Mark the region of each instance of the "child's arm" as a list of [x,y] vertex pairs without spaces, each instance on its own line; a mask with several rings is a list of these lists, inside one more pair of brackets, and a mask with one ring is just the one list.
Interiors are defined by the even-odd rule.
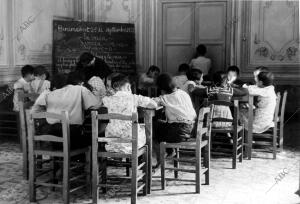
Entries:
[[46,101],[47,96],[49,93],[49,91],[45,90],[46,91],[42,92],[36,100],[34,104],[31,109],[31,112],[34,113],[40,112],[44,110],[45,110],[47,104]]
[[148,97],[143,96],[139,95],[134,95],[136,104],[134,105],[146,108],[157,108],[158,106],[158,105],[156,101]]
[[253,85],[251,85],[247,87],[249,94],[249,95],[258,96],[266,96],[267,94],[267,93],[266,89],[258,87],[259,86]]

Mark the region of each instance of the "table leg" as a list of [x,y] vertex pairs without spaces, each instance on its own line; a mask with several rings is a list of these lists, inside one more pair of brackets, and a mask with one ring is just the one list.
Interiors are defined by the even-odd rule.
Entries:
[[146,137],[146,143],[148,146],[148,179],[148,192],[146,193],[150,194],[151,193],[152,177],[152,136],[153,132],[152,127],[152,119],[154,114],[150,110],[146,110],[144,114]]

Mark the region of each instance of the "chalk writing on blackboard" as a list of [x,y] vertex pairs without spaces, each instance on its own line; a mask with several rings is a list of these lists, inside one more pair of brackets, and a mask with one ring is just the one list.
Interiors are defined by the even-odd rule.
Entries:
[[136,59],[135,58],[135,31],[134,24],[118,23],[108,23],[86,22],[69,21],[53,20],[53,60],[54,70],[57,72],[67,73],[73,70],[75,67],[79,57],[84,52],[90,52],[105,61],[114,71],[126,73],[131,73],[135,72]]

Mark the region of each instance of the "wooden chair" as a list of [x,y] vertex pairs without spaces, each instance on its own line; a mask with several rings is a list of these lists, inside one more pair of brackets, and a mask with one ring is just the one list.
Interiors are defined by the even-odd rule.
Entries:
[[212,146],[219,145],[217,146],[228,145],[229,143],[225,144],[222,140],[225,138],[222,136],[220,141],[215,141],[217,140],[216,135],[219,134],[223,134],[232,136],[232,145],[233,147],[231,152],[230,149],[228,153],[225,149],[219,148],[225,152],[214,152],[212,148],[212,154],[223,155],[232,155],[232,168],[236,170],[236,163],[238,158],[241,163],[243,159],[243,153],[244,133],[244,129],[243,125],[238,125],[239,113],[239,109],[238,100],[234,100],[234,102],[219,101],[215,100],[216,101],[206,101],[207,104],[210,105],[212,104],[216,106],[216,105],[225,106],[231,108],[233,108],[233,119],[229,119],[220,117],[218,118],[212,118],[212,123],[215,122],[228,122],[232,123],[232,126],[222,128],[212,127],[211,133],[212,135],[212,143],[211,141]]
[[287,90],[285,90],[281,101],[281,105],[279,117],[279,133],[280,131],[279,136],[280,134],[279,138],[279,142],[278,140],[279,145],[279,149],[282,153],[283,149],[283,141],[284,137],[283,139],[284,129],[284,120],[285,110],[287,95]]
[[[30,202],[36,202],[36,189],[41,186],[53,187],[62,189],[63,197],[63,203],[68,204],[69,202],[69,194],[85,187],[90,188],[90,158],[91,148],[89,147],[72,150],[70,148],[70,133],[69,120],[67,112],[63,112],[60,114],[56,114],[44,112],[31,114],[29,110],[26,111],[28,134],[29,165],[29,194]],[[62,133],[63,137],[59,137],[52,135],[35,135],[35,127],[34,120],[43,118],[54,119],[59,120],[62,125]],[[47,155],[51,158],[52,168],[37,170],[37,155]],[[36,142],[58,143],[62,145],[62,148],[53,150],[38,148],[37,149]],[[63,173],[62,180],[62,184],[57,183],[56,172],[57,163],[62,163],[62,169]],[[72,167],[71,158],[85,153],[86,161],[84,164],[76,162]],[[43,182],[43,175],[52,172],[51,178]],[[72,173],[76,173],[76,170],[80,170],[80,168],[85,168],[86,173],[82,174],[82,170],[73,175]]]
[[[92,191],[93,203],[97,203],[99,199],[99,187],[103,187],[105,193],[107,187],[115,187],[116,185],[106,183],[108,178],[107,175],[107,159],[112,158],[126,159],[127,162],[131,160],[131,177],[125,177],[125,179],[131,179],[131,203],[135,204],[139,191],[143,190],[143,195],[147,195],[148,181],[147,182],[148,174],[148,152],[147,145],[139,149],[138,148],[138,117],[137,113],[133,113],[131,116],[111,113],[107,114],[99,114],[95,111],[92,111],[92,164],[93,168],[92,175]],[[98,122],[102,120],[113,120],[111,119],[118,120],[132,121],[132,139],[125,139],[116,137],[112,138],[104,137],[98,137]],[[99,149],[98,147],[99,143],[132,143],[132,153],[128,154],[112,152],[107,152]],[[102,164],[102,169],[101,182],[100,182],[98,157],[100,159],[100,164]],[[138,158],[142,156],[142,160],[140,164],[138,164]],[[139,169],[143,171],[143,174],[138,174]],[[117,185],[120,187],[129,187],[126,185]],[[141,180],[141,186],[138,185]]]
[[19,114],[20,134],[20,141],[23,157],[23,178],[26,180],[28,180],[28,143],[27,138],[28,140],[27,133],[27,129],[25,113],[26,109],[30,109],[36,99],[39,95],[40,94],[34,93],[25,93],[21,91],[19,91],[18,94]]
[[[264,152],[269,152],[273,153],[273,159],[276,159],[277,148],[278,144],[278,136],[279,138],[278,131],[278,117],[280,101],[281,96],[280,93],[277,93],[276,105],[275,109],[273,123],[274,121],[274,127],[270,128],[270,129],[263,133],[253,133],[253,139],[254,143],[252,144],[254,149]],[[270,150],[271,148],[271,152]]]
[[[175,180],[191,182],[196,182],[196,193],[200,193],[201,180],[201,176],[205,173],[205,182],[208,186],[209,182],[210,160],[210,139],[211,123],[211,119],[213,111],[213,104],[212,106],[203,108],[200,110],[198,119],[197,124],[197,134],[195,139],[190,139],[185,142],[175,143],[171,143],[161,142],[160,145],[161,174],[161,186],[164,191],[166,184],[166,180]],[[166,167],[166,159],[165,155],[166,151],[166,148],[171,148],[176,149],[177,154],[175,158],[169,158],[174,161],[174,167],[172,168]],[[181,150],[184,151],[189,150],[195,152],[195,156],[196,158],[192,160],[188,159],[181,159],[179,153]],[[178,174],[179,171],[191,173],[196,173],[196,180],[179,179]],[[189,169],[179,168],[179,162],[186,162],[194,164],[195,169]],[[174,170],[174,178],[165,178],[165,170]],[[201,162],[201,151],[204,150],[203,163],[203,169]]]

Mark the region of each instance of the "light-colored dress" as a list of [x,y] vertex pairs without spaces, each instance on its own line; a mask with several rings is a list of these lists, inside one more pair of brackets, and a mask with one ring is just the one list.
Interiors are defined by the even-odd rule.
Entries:
[[[136,95],[129,92],[123,91],[118,91],[112,96],[108,96],[103,98],[103,102],[104,106],[108,108],[108,113],[117,113],[127,115],[132,115],[132,113],[137,112],[137,106],[153,108],[157,107],[157,103],[148,97],[145,97],[140,95]],[[125,138],[132,139],[132,121],[114,120],[110,120],[110,122],[107,126],[105,132],[105,137],[112,137]],[[130,154],[132,151],[132,143],[109,143],[105,146],[107,151],[112,152],[116,152]],[[144,146],[146,142],[145,127],[139,124],[138,127],[138,149]]]
[[[226,85],[227,86],[213,86],[207,89],[208,98],[210,101],[215,100],[227,101],[230,102],[233,95],[233,90],[230,86]],[[233,119],[232,114],[229,107],[228,106],[216,105],[215,104],[214,109],[213,118],[220,118]],[[212,127],[219,128],[229,127],[233,125],[232,124],[231,122],[213,122]]]
[[[253,127],[253,133],[262,133],[269,129],[269,128],[274,127],[274,121],[273,123],[275,109],[276,105],[276,94],[273,85],[262,88],[255,86],[257,85],[253,85],[248,87],[249,94],[251,95],[258,96],[258,102],[256,105],[256,109],[254,110]],[[248,127],[248,121],[247,114],[243,114],[242,117],[245,127]]]
[[204,76],[208,74],[211,67],[211,61],[210,59],[203,56],[200,56],[196,58],[191,60],[190,65],[191,69],[198,69],[202,71]]

